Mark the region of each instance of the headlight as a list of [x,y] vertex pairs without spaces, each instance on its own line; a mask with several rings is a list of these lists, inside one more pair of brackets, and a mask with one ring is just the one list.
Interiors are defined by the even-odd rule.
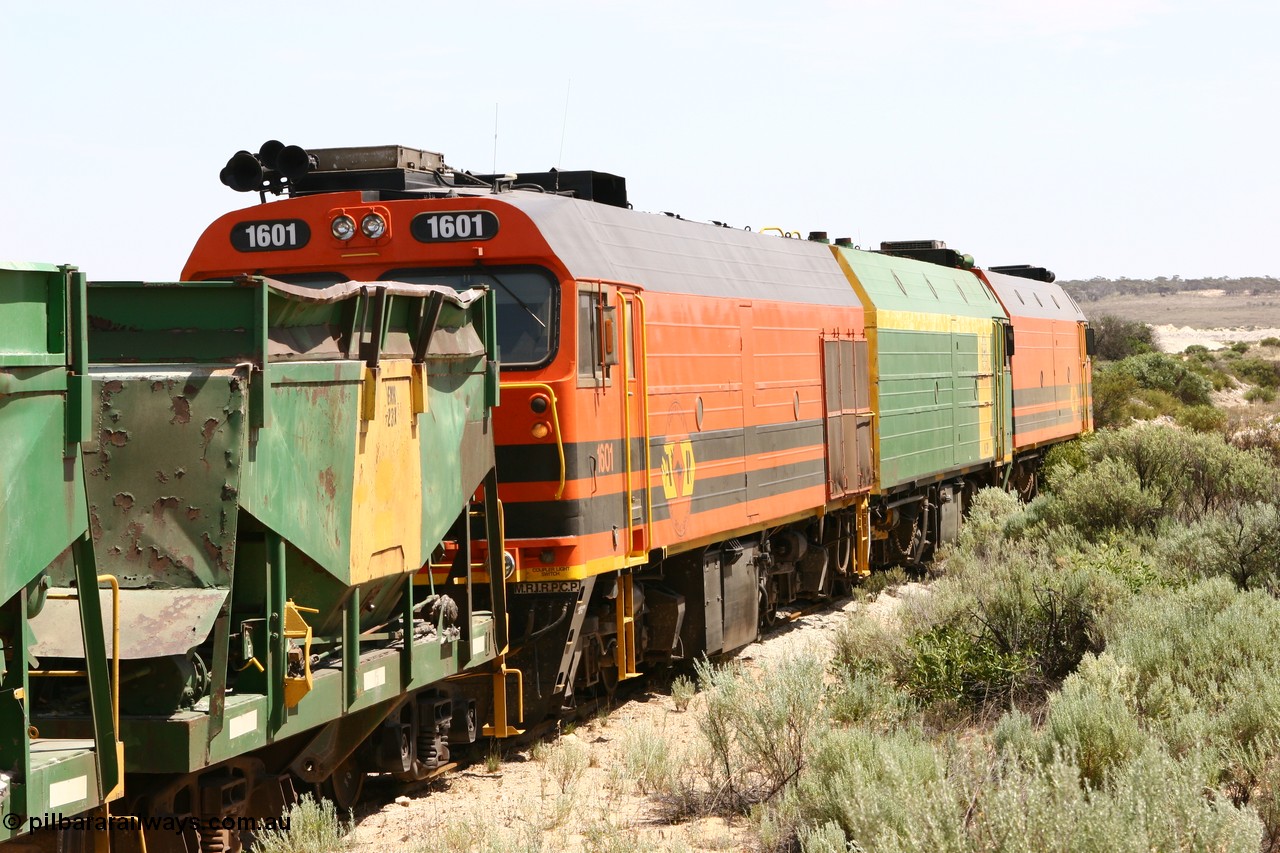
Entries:
[[376,240],[385,234],[386,230],[386,222],[380,214],[370,213],[363,217],[361,223],[361,230],[364,235],[370,239]]
[[346,241],[352,238],[355,232],[355,222],[351,217],[344,214],[337,217],[333,220],[331,227],[331,232],[334,237],[341,241]]

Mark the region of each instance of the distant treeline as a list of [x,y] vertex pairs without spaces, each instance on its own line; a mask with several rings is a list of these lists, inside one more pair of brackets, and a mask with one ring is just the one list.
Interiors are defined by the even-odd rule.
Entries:
[[1057,282],[1079,302],[1089,302],[1116,295],[1155,295],[1170,294],[1184,291],[1221,290],[1226,293],[1244,296],[1280,293],[1280,280],[1274,277],[1212,278],[1183,278],[1179,276],[1168,278],[1162,276],[1152,279],[1132,279],[1126,278],[1112,279],[1097,277],[1087,280],[1070,280]]

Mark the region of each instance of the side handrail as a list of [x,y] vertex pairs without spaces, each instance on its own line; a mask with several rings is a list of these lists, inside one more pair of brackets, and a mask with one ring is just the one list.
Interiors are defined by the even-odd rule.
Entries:
[[[112,593],[112,676],[111,680],[112,690],[111,702],[113,723],[117,737],[119,736],[120,634],[120,588],[118,580],[114,575],[102,574],[96,577],[98,583],[109,583]],[[82,670],[31,670],[27,675],[41,677],[88,677],[87,669]],[[79,600],[80,596],[79,592],[48,593],[46,598],[57,600]]]

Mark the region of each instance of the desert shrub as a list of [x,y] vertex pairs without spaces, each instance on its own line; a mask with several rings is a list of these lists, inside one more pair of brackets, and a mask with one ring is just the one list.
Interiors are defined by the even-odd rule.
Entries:
[[1246,401],[1252,403],[1270,403],[1275,401],[1276,397],[1276,393],[1274,389],[1258,386],[1249,388],[1244,395]]
[[290,807],[285,815],[288,819],[288,829],[271,829],[257,833],[252,849],[253,853],[328,853],[343,846],[343,840],[351,830],[350,818],[345,824],[338,815],[334,803],[326,799],[316,800],[309,794],[304,794],[300,801]]
[[1095,366],[1092,383],[1092,395],[1094,422],[1098,428],[1122,426],[1130,422],[1134,415],[1132,402],[1139,389],[1138,383],[1134,377],[1122,370],[1116,364]]
[[1244,341],[1236,341],[1231,344],[1229,348],[1231,351],[1242,354],[1248,351],[1250,347],[1249,343]]
[[1190,368],[1179,358],[1155,351],[1127,358],[1117,364],[1115,368],[1133,377],[1140,388],[1165,393],[1185,404],[1209,404],[1212,385],[1208,380]]
[[1189,577],[1210,577],[1221,575],[1228,577],[1241,589],[1258,588],[1280,590],[1280,513],[1275,504],[1258,503],[1238,506],[1206,516],[1194,524],[1173,532],[1158,544],[1159,558]]
[[1280,468],[1280,416],[1242,417],[1229,417],[1228,434],[1228,442],[1237,449],[1256,451],[1270,462],[1274,467]]
[[1156,349],[1153,330],[1148,325],[1138,322],[1125,320],[1113,315],[1102,315],[1089,323],[1094,330],[1098,358],[1110,361],[1117,361],[1139,354],[1151,352]]
[[898,668],[905,655],[905,638],[902,632],[859,610],[854,612],[838,626],[833,637],[832,669],[840,677],[849,678],[861,674],[869,674],[877,676],[889,676]]
[[873,599],[883,592],[892,590],[910,581],[906,572],[902,567],[893,567],[888,569],[879,569],[872,571],[870,575],[858,579],[857,587],[866,599]]
[[962,707],[978,706],[991,701],[1011,701],[1032,666],[1029,656],[1023,649],[1003,650],[986,632],[969,630],[968,626],[945,624],[914,636],[908,642],[910,656],[904,681],[913,696],[926,705],[949,704]]
[[1133,418],[1144,421],[1156,420],[1162,418],[1174,418],[1183,405],[1177,397],[1163,390],[1139,388],[1131,404]]
[[1182,408],[1175,416],[1176,422],[1182,427],[1199,432],[1218,432],[1225,428],[1227,421],[1226,413],[1210,405],[1197,405]]
[[1258,818],[1251,810],[1238,808],[1221,796],[1206,796],[1203,769],[1196,760],[1176,760],[1152,745],[1131,759],[1117,764],[1101,788],[1080,784],[1080,770],[1065,756],[1041,767],[1010,761],[999,766],[995,782],[987,786],[975,800],[974,819],[968,834],[974,841],[971,849],[1004,853],[1081,853],[1086,850],[1110,853],[1146,853],[1157,850],[1256,852],[1262,833]]
[[829,850],[842,838],[846,846],[833,849],[872,851],[962,850],[969,848],[963,820],[967,792],[949,776],[946,758],[918,732],[904,730],[882,735],[859,727],[827,731],[815,742],[812,761],[774,809],[775,822],[789,828],[815,850]]
[[[1101,432],[1085,448],[1095,467],[1083,473],[1093,478],[1071,478],[1059,491],[1061,495],[1073,494],[1081,503],[1079,509],[1084,512],[1082,530],[1097,535],[1100,520],[1096,513],[1112,504],[1125,528],[1142,529],[1143,513],[1153,499],[1164,511],[1156,514],[1192,521],[1212,511],[1236,504],[1270,499],[1276,494],[1277,470],[1263,453],[1243,451],[1227,443],[1221,435],[1196,433],[1164,426],[1139,424],[1120,430]],[[1107,484],[1097,470],[1109,460],[1120,460],[1129,467],[1144,498],[1133,494],[1129,485],[1123,482]],[[1081,493],[1087,486],[1105,490],[1092,497]],[[1111,470],[1111,478],[1128,476],[1119,468]]]
[[661,794],[669,793],[677,786],[682,766],[681,757],[672,752],[671,745],[661,733],[646,729],[631,729],[624,734],[622,744],[623,765],[627,775],[641,792]]
[[1046,764],[1057,754],[1070,755],[1084,781],[1095,788],[1100,787],[1110,772],[1139,753],[1148,742],[1132,709],[1134,698],[1133,675],[1112,657],[1104,654],[1100,657],[1091,655],[1084,657],[1078,671],[1067,678],[1059,692],[1051,696],[1041,749]]
[[1259,358],[1248,358],[1239,360],[1233,363],[1232,370],[1237,377],[1245,381],[1263,388],[1274,389],[1280,387],[1280,362],[1270,361]]
[[1193,344],[1186,347],[1183,352],[1185,355],[1192,356],[1197,356],[1208,355],[1209,351],[1206,346],[1198,344]]
[[1144,488],[1138,473],[1127,460],[1107,456],[1093,466],[1057,484],[1052,498],[1037,507],[1037,512],[1050,526],[1073,526],[1093,542],[1119,530],[1154,530],[1164,505],[1159,492]]
[[582,777],[589,765],[589,755],[586,746],[575,739],[562,738],[550,746],[546,751],[544,761],[547,773],[556,783],[562,794],[570,791]]
[[696,683],[686,675],[679,675],[671,682],[671,693],[676,710],[681,711],[686,710],[696,694]]
[[1146,539],[1125,535],[1115,535],[1095,543],[1085,543],[1063,556],[1079,569],[1111,576],[1133,594],[1149,587],[1177,585],[1183,582],[1186,576],[1186,572],[1172,571],[1151,556],[1152,542]]
[[1091,433],[1078,439],[1053,445],[1045,456],[1041,474],[1042,491],[1052,491],[1058,482],[1073,473],[1089,466],[1090,462],[1086,447],[1094,437]]
[[815,758],[770,817],[774,827],[791,827],[803,850],[902,853],[919,850],[1081,853],[1147,853],[1152,850],[1224,851],[1256,853],[1263,832],[1256,814],[1204,789],[1206,769],[1196,755],[1179,761],[1149,742],[1131,756],[1116,761],[1100,786],[1089,785],[1072,759],[1062,754],[1045,763],[957,750],[948,755],[911,732],[878,737],[857,729],[830,733],[819,742]]
[[916,707],[910,698],[884,677],[868,672],[858,672],[847,675],[828,688],[825,710],[831,718],[840,723],[861,725],[871,730],[888,731],[908,721],[916,713]]
[[1264,338],[1259,342],[1261,346],[1274,347],[1280,347],[1280,338],[1270,336],[1265,338]]
[[1280,737],[1280,601],[1260,591],[1240,593],[1226,578],[1214,578],[1180,589],[1146,595],[1123,608],[1108,630],[1108,651],[1134,675],[1135,708],[1147,727],[1158,733],[1175,751],[1185,751],[1200,745],[1216,749]]
[[[978,491],[974,497],[956,543],[959,550],[982,559],[997,553],[1006,537],[1006,529],[1011,519],[1023,511],[1023,506],[1016,495],[996,488],[986,488]],[[1056,464],[1067,464],[1059,460]]]
[[787,657],[758,676],[751,675],[740,666],[717,667],[701,661],[696,668],[707,701],[698,716],[699,730],[710,752],[709,773],[715,809],[741,812],[782,792],[805,765],[810,742],[827,725],[819,709],[823,692],[823,667],[814,657]]
[[922,605],[902,613],[907,642],[892,677],[934,713],[966,715],[985,706],[1000,706],[1019,699],[1037,700],[1069,674],[1086,652],[1099,650],[1101,621],[1116,601],[1128,594],[1117,579],[1056,557],[1050,547],[1027,540],[1006,540],[988,557],[977,557],[961,548],[951,556],[945,577],[933,585],[932,593]]

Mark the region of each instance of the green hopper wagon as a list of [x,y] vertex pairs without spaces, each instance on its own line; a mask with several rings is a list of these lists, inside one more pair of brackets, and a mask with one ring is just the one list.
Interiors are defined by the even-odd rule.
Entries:
[[[126,755],[126,806],[130,813],[181,819],[196,826],[202,849],[236,849],[238,837],[218,821],[235,816],[276,817],[299,789],[318,785],[344,808],[356,798],[366,772],[390,772],[406,780],[426,778],[447,764],[450,744],[474,740],[501,683],[506,634],[503,564],[490,412],[498,398],[493,303],[487,292],[388,282],[342,284],[319,290],[258,278],[216,282],[90,284],[88,306],[93,439],[85,451],[89,518],[99,565],[121,579],[121,728],[125,741],[147,745]],[[34,623],[39,654],[78,660],[83,646],[54,606]],[[85,718],[69,695],[48,693],[40,706],[42,727],[69,734],[84,732]],[[148,850],[185,849],[171,836],[148,833]],[[447,572],[441,584],[433,581],[432,564]]]

